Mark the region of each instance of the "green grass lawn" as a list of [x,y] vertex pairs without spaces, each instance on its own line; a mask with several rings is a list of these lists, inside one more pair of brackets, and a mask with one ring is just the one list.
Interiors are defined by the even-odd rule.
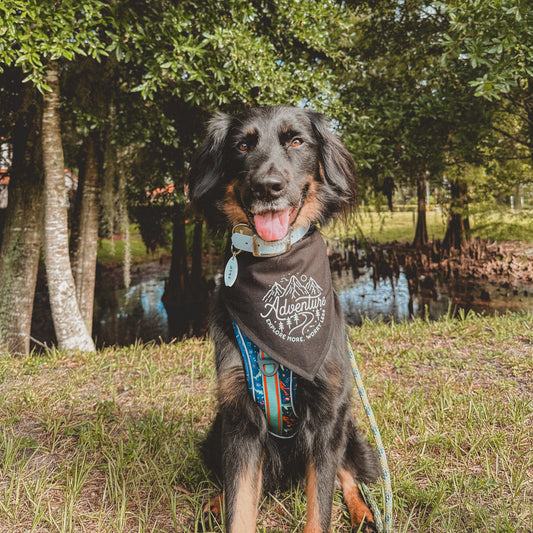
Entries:
[[[414,239],[417,215],[415,211],[378,212],[364,208],[350,218],[348,224],[341,222],[327,228],[325,233],[332,237],[340,237],[354,235],[377,242],[410,241]],[[513,240],[533,243],[533,210],[520,210],[490,211],[482,210],[473,213],[470,217],[472,236],[496,241]],[[447,215],[442,211],[433,209],[427,212],[428,239],[442,239],[446,231]]]
[[[67,355],[59,352],[15,358],[0,358],[0,532],[164,532],[223,531],[218,524],[203,524],[200,509],[219,490],[200,462],[198,449],[215,409],[213,352],[211,342],[194,339],[161,346],[111,348],[92,354]],[[395,497],[395,525],[398,532],[532,532],[533,520],[533,315],[510,315],[486,318],[473,315],[431,323],[420,320],[392,325],[367,323],[349,332],[387,450]],[[292,492],[266,496],[260,509],[258,531],[301,532],[305,518],[305,498],[300,488]],[[335,498],[332,532],[349,532],[346,509],[339,494]],[[368,428],[358,400],[353,405],[362,426]],[[379,487],[373,489],[379,499]]]
[[[122,265],[124,262],[124,258],[126,246],[126,241],[122,238],[113,241],[109,239],[99,239],[98,246],[98,262],[103,265]],[[132,231],[130,239],[131,260],[132,264],[158,259],[162,253],[169,253],[164,250],[155,252],[154,254],[150,254],[146,249],[138,229],[135,225],[132,225]]]

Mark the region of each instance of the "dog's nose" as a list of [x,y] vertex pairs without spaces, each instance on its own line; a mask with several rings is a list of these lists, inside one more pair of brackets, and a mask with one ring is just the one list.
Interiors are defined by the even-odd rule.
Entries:
[[255,195],[259,198],[276,198],[281,195],[285,187],[285,183],[281,176],[273,174],[268,174],[252,181],[251,187]]

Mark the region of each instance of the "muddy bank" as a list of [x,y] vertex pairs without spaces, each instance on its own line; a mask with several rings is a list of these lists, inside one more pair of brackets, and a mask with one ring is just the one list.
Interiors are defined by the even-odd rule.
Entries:
[[395,242],[391,243],[362,245],[354,239],[328,241],[332,271],[340,272],[347,269],[352,271],[354,279],[360,276],[364,269],[371,269],[374,284],[381,280],[397,279],[401,271],[408,281],[410,291],[414,293],[435,291],[437,283],[471,283],[477,285],[489,284],[496,285],[513,292],[522,291],[526,293],[533,291],[533,246],[518,242],[490,242],[478,239],[469,241],[459,250],[446,248],[439,240],[430,243],[422,248],[415,248],[410,243]]
[[[420,249],[413,247],[410,243],[404,242],[374,243],[362,244],[356,239],[328,239],[328,252],[332,271],[339,273],[349,270],[356,279],[367,269],[372,269],[372,276],[375,282],[397,277],[400,272],[404,272],[414,291],[431,287],[431,281],[470,281],[478,283],[488,283],[515,290],[530,287],[533,292],[533,245],[514,241],[493,242],[476,239],[466,242],[460,250],[446,248],[437,240]],[[161,256],[159,259],[132,265],[130,281],[134,284],[149,278],[167,276],[170,268],[170,256]],[[123,265],[102,265],[98,264],[97,269],[97,281],[107,281],[119,286],[123,283]],[[223,258],[219,256],[212,256],[209,261],[210,267],[215,271],[221,272],[223,267]]]

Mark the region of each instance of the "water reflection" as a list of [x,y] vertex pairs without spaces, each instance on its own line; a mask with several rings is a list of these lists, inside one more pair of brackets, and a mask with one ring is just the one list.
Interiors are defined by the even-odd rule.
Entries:
[[108,286],[103,282],[101,289],[96,291],[93,330],[98,345],[109,345],[113,344],[128,345],[138,339],[149,340],[158,339],[169,340],[168,327],[168,316],[162,301],[162,297],[165,285],[165,277],[157,277],[152,279],[143,280],[133,285],[129,289],[119,288],[118,284]]
[[367,317],[374,320],[382,317],[388,320],[400,321],[408,319],[413,314],[418,315],[418,302],[410,312],[409,306],[410,298],[408,284],[405,276],[402,272],[397,280],[390,279],[377,281],[375,287],[370,271],[365,272],[354,281],[350,272],[345,271],[340,274],[334,274],[334,285],[339,295],[339,299],[345,315],[346,320],[349,325],[360,325],[363,318]]
[[[456,283],[449,286],[444,283],[438,283],[429,291],[410,294],[407,280],[402,271],[397,278],[374,282],[370,270],[362,270],[361,275],[354,280],[351,272],[345,270],[339,274],[335,273],[332,278],[349,325],[360,325],[364,317],[400,322],[415,317],[425,317],[434,320],[461,309],[490,314],[507,310],[533,310],[533,298],[526,288],[516,291],[489,285],[476,285],[471,282]],[[101,285],[97,293],[95,308],[94,333],[98,344],[115,344],[128,345],[138,339],[146,341],[160,339],[164,341],[170,340],[167,312],[161,301],[165,285],[165,276],[160,276],[140,281],[127,290],[112,286]],[[188,334],[202,334],[205,330],[205,321],[201,331],[186,329]]]

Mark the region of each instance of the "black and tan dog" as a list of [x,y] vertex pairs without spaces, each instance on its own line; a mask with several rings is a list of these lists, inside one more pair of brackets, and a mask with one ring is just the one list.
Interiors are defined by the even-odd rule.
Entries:
[[[242,251],[233,245],[227,256],[236,266],[218,293],[212,316],[211,331],[215,343],[218,384],[218,413],[207,443],[207,462],[223,481],[227,529],[231,533],[255,532],[257,508],[262,490],[285,486],[294,479],[305,478],[308,511],[305,533],[329,532],[334,488],[338,477],[355,529],[363,522],[363,532],[375,531],[373,516],[363,501],[356,482],[374,482],[379,476],[377,456],[358,432],[352,416],[351,395],[353,382],[346,344],[345,324],[331,282],[325,247],[315,225],[323,225],[355,204],[356,188],[353,160],[344,146],[330,130],[323,116],[307,110],[281,106],[252,109],[238,116],[218,114],[211,120],[206,138],[193,161],[190,177],[190,198],[196,209],[203,213],[212,229],[231,232],[234,228],[247,228],[251,249]],[[256,343],[262,356],[267,353],[295,374],[294,416],[290,438],[284,438],[272,431],[272,426],[249,386],[242,353],[236,338],[242,330]],[[276,393],[287,392],[281,384]],[[269,252],[272,246],[277,251],[272,257]],[[279,252],[278,243],[282,243],[283,253]]]

